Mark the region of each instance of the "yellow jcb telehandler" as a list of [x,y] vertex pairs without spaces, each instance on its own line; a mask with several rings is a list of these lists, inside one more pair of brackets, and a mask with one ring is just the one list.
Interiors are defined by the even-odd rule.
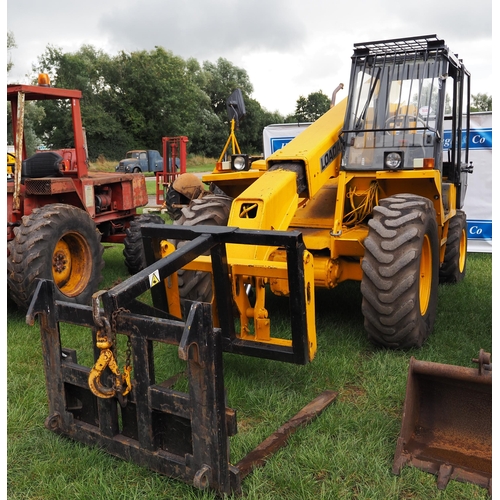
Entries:
[[[393,348],[420,347],[432,330],[436,314],[438,283],[462,281],[466,268],[467,236],[466,215],[462,209],[467,187],[467,175],[473,171],[468,156],[470,93],[470,75],[462,63],[436,35],[418,37],[355,44],[349,86],[349,95],[278,151],[265,159],[256,160],[236,151],[201,180],[211,185],[211,193],[195,199],[176,214],[176,224],[181,226],[218,225],[257,231],[299,231],[307,250],[304,259],[311,271],[306,314],[310,319],[314,314],[313,288],[332,288],[347,280],[361,281],[362,311],[366,331],[372,343]],[[284,250],[270,241],[268,245],[227,246],[227,256],[231,286],[231,298],[239,318],[237,338],[278,345],[290,343],[271,336],[271,322],[264,302],[267,288],[279,295],[290,295],[288,280],[277,271],[286,261]],[[200,256],[178,273],[180,299],[208,301],[213,300],[210,256]],[[314,320],[308,320],[309,360],[314,356]],[[235,100],[234,111],[241,111],[241,101]]]

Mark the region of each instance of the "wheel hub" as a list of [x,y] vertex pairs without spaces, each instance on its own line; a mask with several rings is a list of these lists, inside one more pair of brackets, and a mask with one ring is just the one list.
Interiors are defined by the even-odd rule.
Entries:
[[53,269],[55,273],[59,273],[63,272],[66,268],[67,264],[67,260],[65,255],[61,252],[58,252],[54,254],[53,261]]

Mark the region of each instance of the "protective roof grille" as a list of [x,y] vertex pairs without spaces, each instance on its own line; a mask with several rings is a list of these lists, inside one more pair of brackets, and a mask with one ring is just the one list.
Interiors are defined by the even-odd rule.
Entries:
[[409,52],[422,51],[427,51],[433,49],[441,49],[445,48],[444,41],[438,38],[437,35],[425,35],[418,37],[413,37],[371,42],[359,43],[354,44],[354,56],[365,55],[395,55]]

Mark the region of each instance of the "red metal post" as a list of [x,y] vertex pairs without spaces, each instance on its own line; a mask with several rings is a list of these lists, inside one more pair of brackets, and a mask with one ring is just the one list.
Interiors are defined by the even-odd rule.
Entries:
[[[169,185],[174,182],[179,175],[186,173],[187,153],[187,149],[188,137],[184,136],[176,137],[162,137],[163,169],[162,173],[156,173],[156,201],[157,205],[162,205],[165,201],[165,192]],[[177,167],[176,160],[179,157],[179,167]]]

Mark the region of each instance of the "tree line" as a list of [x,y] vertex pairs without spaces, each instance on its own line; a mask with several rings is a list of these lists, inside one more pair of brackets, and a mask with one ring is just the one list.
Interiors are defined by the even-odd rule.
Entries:
[[[252,97],[253,87],[246,71],[221,57],[215,62],[205,61],[201,63],[194,58],[184,59],[161,47],[149,51],[121,52],[113,57],[89,45],[83,45],[77,52],[69,53],[49,45],[32,68],[33,84],[39,73],[48,73],[53,86],[81,90],[83,96],[81,104],[82,121],[85,128],[90,162],[100,157],[110,160],[119,160],[129,149],[161,149],[162,136],[185,136],[189,138],[188,153],[215,158],[220,155],[230,130],[226,101],[235,89],[241,89],[247,114],[240,122],[236,134],[242,151],[251,154],[262,154],[262,129],[272,123],[313,122],[330,108],[330,98],[320,90],[298,98],[294,113],[287,116],[266,110]],[[74,147],[69,113],[63,111],[69,104],[61,101],[29,102],[25,113],[27,154],[32,154],[39,144],[51,149]],[[472,95],[472,111],[491,111],[492,97],[485,94]],[[7,34],[7,50],[16,46],[13,32]],[[7,63],[7,74],[14,64],[10,58]],[[8,125],[8,140],[12,140],[10,129]],[[10,112],[8,108],[7,117],[9,121]]]
[[[69,53],[49,45],[33,67],[33,84],[40,72],[48,74],[54,87],[82,90],[81,113],[85,129],[90,162],[101,156],[109,160],[121,159],[128,149],[161,149],[162,136],[188,136],[188,153],[214,158],[219,156],[227,139],[230,129],[226,100],[236,88],[241,89],[247,114],[240,122],[236,133],[241,150],[250,154],[262,154],[262,130],[267,124],[302,121],[313,121],[329,109],[329,98],[320,91],[312,93],[308,98],[300,97],[294,115],[287,116],[266,110],[252,97],[253,87],[246,71],[221,57],[215,63],[207,61],[200,63],[194,58],[184,59],[161,47],[150,51],[122,52],[113,57],[89,45],[83,45],[77,52]],[[63,111],[69,104],[63,101],[40,101],[36,103],[30,102],[26,114],[27,145],[30,153],[41,144],[50,149],[68,148],[73,145],[70,113]],[[7,45],[16,46],[12,33]],[[7,71],[14,64],[9,61]]]

